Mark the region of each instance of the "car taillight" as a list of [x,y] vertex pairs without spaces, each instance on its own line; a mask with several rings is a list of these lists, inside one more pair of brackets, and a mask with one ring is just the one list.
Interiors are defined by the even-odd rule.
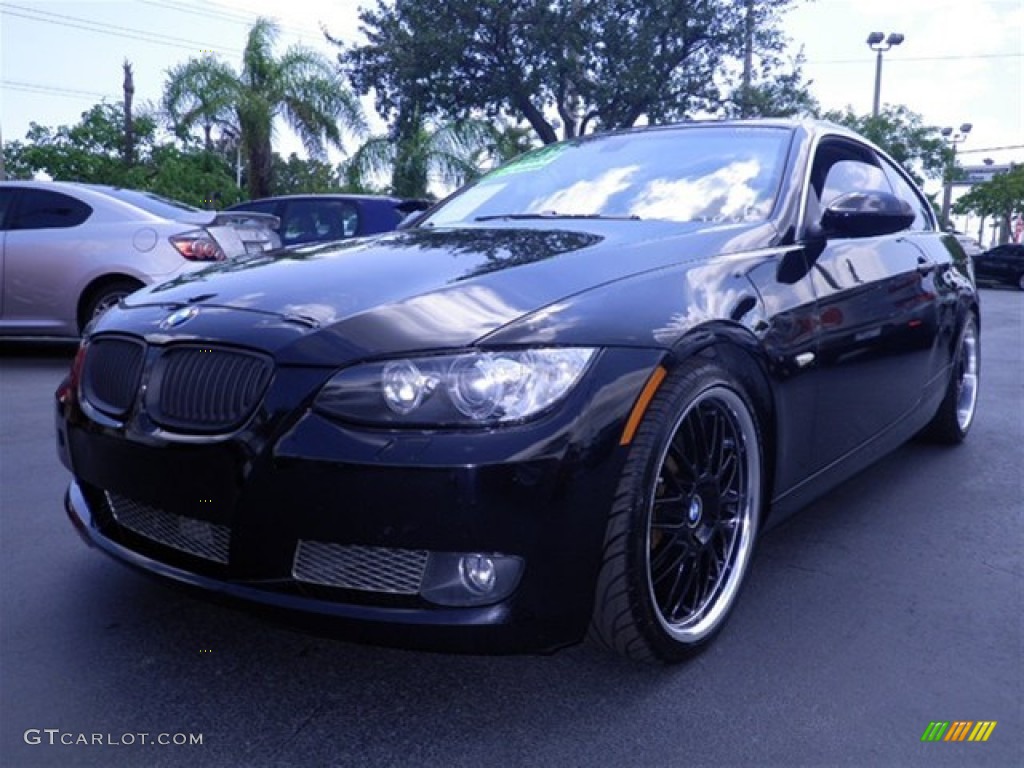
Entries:
[[196,230],[191,232],[173,236],[169,238],[171,243],[188,261],[221,261],[226,258],[225,253],[209,233],[204,230]]

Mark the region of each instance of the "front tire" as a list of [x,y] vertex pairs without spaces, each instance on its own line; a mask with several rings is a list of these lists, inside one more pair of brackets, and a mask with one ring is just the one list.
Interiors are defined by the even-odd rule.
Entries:
[[735,604],[753,554],[763,503],[763,452],[757,415],[743,386],[733,375],[712,362],[688,361],[670,374],[653,400],[633,440],[608,523],[590,635],[600,643],[633,659],[676,663],[704,649],[723,627]]

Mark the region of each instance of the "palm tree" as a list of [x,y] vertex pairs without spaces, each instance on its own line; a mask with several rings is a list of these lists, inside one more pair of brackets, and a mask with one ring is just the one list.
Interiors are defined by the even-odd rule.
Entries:
[[473,160],[474,164],[479,168],[485,171],[509,161],[518,156],[535,148],[533,129],[527,124],[515,124],[503,123],[492,127],[490,141],[484,145],[478,148]]
[[281,57],[274,57],[273,49],[279,30],[272,20],[259,18],[250,30],[239,74],[213,56],[193,59],[169,72],[164,97],[164,107],[179,133],[202,125],[208,149],[212,144],[210,133],[214,126],[234,128],[240,136],[242,148],[247,160],[249,194],[253,199],[271,194],[271,168],[274,121],[279,116],[284,117],[300,138],[311,157],[324,157],[327,142],[340,148],[342,129],[360,135],[365,129],[365,120],[358,101],[346,87],[330,60],[303,46],[290,46]]
[[417,115],[395,124],[401,124],[401,129],[395,128],[391,134],[371,137],[362,144],[345,164],[343,169],[348,185],[355,189],[374,189],[373,178],[390,174],[390,193],[401,197],[421,198],[429,196],[429,186],[433,181],[448,187],[459,186],[479,176],[481,171],[475,161],[488,148],[495,144],[497,137],[492,126],[484,121],[467,120],[433,126]]
[[211,54],[207,54],[200,58],[194,58],[169,70],[163,98],[164,109],[179,138],[184,138],[196,124],[202,126],[204,137],[204,148],[208,151],[214,151],[212,131],[215,126],[238,132],[234,97],[238,78],[231,68]]

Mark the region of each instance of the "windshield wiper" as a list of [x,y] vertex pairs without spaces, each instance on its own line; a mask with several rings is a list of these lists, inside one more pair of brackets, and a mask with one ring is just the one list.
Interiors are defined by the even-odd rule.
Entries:
[[479,216],[474,218],[475,222],[480,222],[505,219],[510,220],[553,219],[577,219],[600,220],[622,220],[637,221],[641,220],[639,216],[635,215],[624,216],[599,214],[595,213],[587,214],[580,214],[560,213],[553,211],[543,211],[545,212],[522,213],[507,213]]

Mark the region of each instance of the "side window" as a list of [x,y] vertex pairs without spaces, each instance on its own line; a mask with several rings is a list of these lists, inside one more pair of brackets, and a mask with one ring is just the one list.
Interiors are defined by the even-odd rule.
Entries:
[[860,160],[850,159],[842,159],[831,165],[826,175],[821,200],[822,207],[826,208],[831,202],[844,193],[857,191],[876,190],[891,192],[892,188],[881,168],[869,164]]
[[91,207],[84,203],[67,195],[49,190],[35,189],[23,189],[16,211],[9,227],[11,229],[41,229],[74,227],[84,222],[92,213]]
[[291,245],[317,241],[319,236],[315,204],[308,201],[296,201],[288,204],[282,221],[281,234],[284,245]]
[[282,238],[285,245],[336,240],[354,236],[358,230],[359,218],[355,206],[344,200],[294,201],[287,206],[282,226]]
[[359,214],[355,206],[348,201],[334,200],[322,206],[321,213],[328,227],[328,239],[338,239],[350,237],[354,237],[359,230]]
[[915,212],[915,219],[910,228],[912,230],[925,231],[934,229],[930,213],[931,208],[929,203],[899,171],[886,161],[882,160],[883,169],[896,195],[908,203]]
[[0,231],[7,228],[6,223],[7,215],[12,209],[12,205],[14,198],[15,190],[12,188],[0,188]]

